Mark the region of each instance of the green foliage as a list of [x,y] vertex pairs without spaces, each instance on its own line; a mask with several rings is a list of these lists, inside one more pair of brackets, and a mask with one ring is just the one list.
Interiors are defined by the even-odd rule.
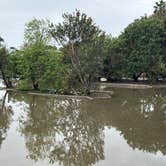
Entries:
[[67,85],[66,86],[66,81],[65,76],[67,72],[66,71],[66,66],[62,64],[63,56],[61,52],[57,50],[53,47],[48,46],[40,42],[38,42],[31,46],[27,47],[24,48],[21,53],[23,54],[21,55],[22,61],[22,65],[20,69],[19,73],[21,73],[20,78],[24,79],[23,80],[23,85],[21,85],[21,88],[28,87],[30,86],[25,84],[28,83],[36,90],[55,89],[59,92],[64,92]]
[[50,40],[51,39],[48,30],[49,32],[49,27],[48,29],[49,24],[49,20],[39,19],[34,18],[33,20],[26,24],[25,31],[24,40],[25,38],[25,45],[29,45],[33,44],[37,42],[44,42],[46,45]]
[[104,61],[104,68],[103,73],[105,77],[109,80],[119,80],[123,77],[125,72],[124,71],[124,57],[121,51],[123,44],[122,40],[119,38],[111,38],[110,37],[109,42],[107,45],[107,51],[106,55],[107,55]]
[[31,84],[28,80],[24,79],[23,80],[19,80],[17,87],[19,90],[25,91],[32,90],[32,88]]
[[14,66],[15,66],[13,70],[17,78],[18,76],[20,80],[18,84],[18,88],[22,90],[35,89],[33,90],[48,91],[53,90],[56,92],[60,93],[64,93],[67,91],[68,87],[67,80],[68,82],[68,75],[67,77],[69,71],[67,65],[64,65],[63,62],[64,54],[63,56],[62,52],[57,50],[56,47],[49,45],[50,38],[50,34],[48,32],[48,27],[49,21],[47,20],[40,20],[34,19],[27,24],[26,23],[25,34],[25,42],[24,47],[21,48],[23,49],[13,51],[12,54],[12,59],[14,62]]
[[[153,18],[142,17],[142,18],[136,20],[126,28],[122,34],[116,39],[112,40],[110,55],[106,62],[107,62],[107,71],[111,71],[110,73],[114,76],[118,77],[118,75],[121,79],[123,77],[132,78],[136,81],[141,74],[144,73],[150,78],[155,77],[155,79],[165,71],[165,69],[163,70],[165,66],[162,60],[163,56],[163,48],[165,37],[166,30],[164,21],[159,19]],[[156,70],[155,72],[153,71]]]
[[14,49],[12,50],[11,50],[10,54],[10,58],[12,63],[11,66],[13,74],[13,78],[18,78],[22,79],[22,70],[24,70],[23,55],[22,53],[24,52],[22,50],[18,50]]
[[77,74],[78,82],[79,80],[83,87],[86,94],[88,95],[91,82],[98,74],[101,69],[101,67],[103,64],[103,57],[104,49],[103,49],[105,34],[94,24],[92,19],[85,14],[80,12],[76,10],[76,12],[72,14],[67,13],[62,16],[64,20],[62,24],[60,22],[57,26],[52,24],[50,28],[50,32],[54,39],[60,43],[61,45],[65,47],[67,51],[66,52],[67,55],[70,59],[73,72]]
[[126,72],[127,72],[129,76],[136,76],[136,77],[141,73],[145,72],[146,74],[151,68],[151,67],[156,65],[156,62],[158,62],[160,57],[162,40],[163,35],[165,28],[164,30],[164,25],[163,21],[156,19],[141,18],[140,20],[137,20],[126,28],[124,32],[120,37],[124,43],[124,48],[123,46],[122,51],[125,57],[124,59],[126,64]]
[[4,82],[7,88],[11,88],[12,86],[12,79],[11,81],[12,77],[13,71],[12,72],[13,60],[12,62],[10,54],[9,52],[5,46],[2,42],[3,42],[3,40],[0,36],[0,71]]

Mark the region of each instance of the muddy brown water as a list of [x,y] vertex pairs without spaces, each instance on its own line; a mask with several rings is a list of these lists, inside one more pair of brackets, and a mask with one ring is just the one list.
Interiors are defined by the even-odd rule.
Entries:
[[142,90],[120,89],[110,89],[115,92],[111,99],[100,100],[98,99],[92,100],[59,98],[30,95],[23,93],[17,93],[0,91],[0,166],[57,166],[166,166],[166,89],[152,89]]

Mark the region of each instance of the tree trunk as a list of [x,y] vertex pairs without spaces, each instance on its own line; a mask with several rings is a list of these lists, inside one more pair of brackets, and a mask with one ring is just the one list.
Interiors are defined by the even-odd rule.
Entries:
[[84,87],[85,89],[85,95],[88,95],[89,97],[90,93],[91,83],[92,79],[91,81],[92,78],[90,74],[87,78],[85,76],[84,80],[85,78],[84,82],[85,81]]
[[138,81],[138,77],[135,75],[133,75],[133,78],[136,83]]
[[7,77],[8,87],[9,88],[13,88],[12,82],[9,77]]
[[139,77],[141,76],[142,72],[137,75],[135,73],[133,76],[134,81],[137,82]]
[[81,83],[84,89],[84,93],[87,95],[90,95],[90,81],[91,77],[90,79],[89,75],[87,79],[86,76],[83,75],[80,61],[79,57],[77,53],[77,50],[74,44],[75,43],[70,43],[71,49],[71,54],[69,54],[70,56],[71,62],[73,67],[76,71],[80,80]]
[[38,83],[33,83],[33,86],[34,90],[39,90],[39,88]]
[[1,70],[2,78],[4,82],[6,87],[8,88],[12,88],[12,86],[13,88],[12,83],[9,78],[6,77],[4,72],[2,68],[0,70]]

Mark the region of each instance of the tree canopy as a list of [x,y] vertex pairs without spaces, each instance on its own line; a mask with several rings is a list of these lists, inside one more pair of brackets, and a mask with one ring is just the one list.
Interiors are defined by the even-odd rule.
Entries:
[[94,23],[93,20],[84,13],[80,13],[80,11],[76,10],[73,14],[69,14],[67,13],[63,14],[63,19],[64,19],[63,23],[60,23],[56,25],[51,24],[50,28],[50,32],[55,40],[59,43],[60,43],[62,47],[67,46],[67,56],[69,56],[72,67],[73,72],[75,72],[78,77],[78,78],[84,89],[84,93],[89,93],[90,87],[91,82],[94,77],[97,76],[98,72],[100,69],[103,62],[104,44],[105,35],[103,31],[98,28]]
[[105,61],[105,70],[108,77],[113,76],[111,77],[121,78],[125,77],[126,78],[133,78],[136,82],[139,76],[143,73],[145,74],[149,81],[154,81],[161,77],[165,79],[166,69],[166,63],[165,59],[166,53],[166,22],[165,18],[166,14],[163,13],[166,11],[164,1],[160,1],[159,3],[156,3],[155,10],[153,15],[148,17],[148,16],[141,17],[141,18],[136,20],[125,28],[123,32],[116,38],[112,40],[112,44],[110,46],[110,53],[107,57]]

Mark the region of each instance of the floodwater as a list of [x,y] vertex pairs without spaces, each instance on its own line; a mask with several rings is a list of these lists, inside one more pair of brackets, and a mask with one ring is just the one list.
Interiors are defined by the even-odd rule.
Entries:
[[0,95],[0,165],[5,166],[93,166],[166,166],[166,89],[133,90],[121,89],[113,89],[115,93],[111,99],[107,100],[85,100],[45,97],[30,95],[23,93],[7,93],[1,90]]

